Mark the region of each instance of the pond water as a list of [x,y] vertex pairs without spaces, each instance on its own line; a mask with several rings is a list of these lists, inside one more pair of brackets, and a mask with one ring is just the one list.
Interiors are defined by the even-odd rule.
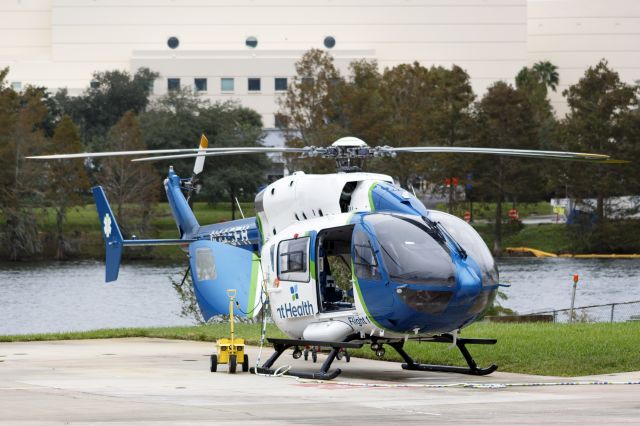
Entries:
[[[96,261],[77,262],[0,263],[0,335],[83,330],[118,327],[189,325],[195,321],[180,316],[181,303],[171,284],[169,276],[180,279],[187,264],[125,262],[121,267],[119,280],[114,283],[104,284],[104,263]],[[501,304],[522,313],[569,307],[573,274],[580,274],[580,281],[576,298],[576,306],[636,300],[640,300],[640,260],[588,260],[566,259],[507,258],[499,261],[500,281],[512,287],[502,289],[509,299]]]

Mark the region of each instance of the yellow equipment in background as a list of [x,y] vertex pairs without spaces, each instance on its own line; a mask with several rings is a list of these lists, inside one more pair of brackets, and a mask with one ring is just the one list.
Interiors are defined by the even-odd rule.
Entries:
[[236,289],[228,289],[227,292],[230,300],[229,305],[231,339],[224,338],[217,340],[218,354],[211,355],[211,372],[216,372],[218,363],[229,365],[228,373],[235,373],[238,361],[240,358],[242,366],[242,371],[247,372],[249,368],[249,364],[248,355],[244,353],[245,342],[243,338],[235,338],[234,333],[234,319],[233,310],[236,292]]

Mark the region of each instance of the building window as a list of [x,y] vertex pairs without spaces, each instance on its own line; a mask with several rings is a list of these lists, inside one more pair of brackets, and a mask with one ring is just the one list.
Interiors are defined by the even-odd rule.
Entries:
[[249,78],[248,81],[248,90],[251,91],[260,91],[261,89],[261,82],[260,78]]
[[167,87],[169,91],[180,90],[180,79],[178,78],[168,78],[167,81]]
[[333,48],[335,46],[336,42],[334,37],[332,36],[328,36],[324,38],[324,46],[329,49]]
[[167,43],[168,47],[172,49],[176,49],[179,45],[179,40],[177,37],[173,36],[168,38]]
[[275,91],[286,91],[287,89],[287,78],[275,78]]
[[221,91],[224,92],[233,92],[234,90],[234,78],[221,78]]
[[314,83],[314,78],[312,77],[302,77],[301,81],[302,85],[307,86],[312,86]]
[[194,83],[196,91],[202,91],[206,92],[207,90],[207,79],[205,78],[195,78],[194,81]]
[[258,44],[258,41],[256,37],[252,36],[249,37],[248,36],[245,42],[245,45],[250,48],[256,48]]
[[90,88],[95,89],[97,89],[100,85],[100,83],[98,81],[94,80],[93,79],[90,83]]

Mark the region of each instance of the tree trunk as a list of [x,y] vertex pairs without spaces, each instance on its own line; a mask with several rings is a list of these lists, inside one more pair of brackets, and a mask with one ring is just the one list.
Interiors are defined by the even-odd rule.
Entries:
[[454,198],[455,189],[452,180],[451,183],[449,187],[448,196],[448,213],[453,214]]
[[496,208],[495,216],[494,235],[494,247],[493,252],[494,256],[500,256],[502,251],[502,202],[504,194],[503,193],[504,184],[503,179],[503,162],[502,158],[498,158],[499,163],[498,176],[497,182],[498,186]]
[[59,207],[61,208],[56,209],[56,239],[57,243],[56,260],[63,260],[65,257],[65,243],[63,233],[63,224],[65,216],[66,210],[64,207]]
[[494,237],[494,245],[493,252],[494,256],[500,256],[502,251],[502,246],[501,248],[502,243],[501,239],[502,235],[502,216],[501,218],[502,212],[502,199],[501,195],[497,198],[495,214]]
[[597,204],[596,208],[597,218],[597,223],[603,223],[605,218],[604,203],[604,197],[600,192],[597,196]]
[[235,220],[235,196],[234,192],[230,190],[229,192],[230,196],[231,211],[232,219],[233,220]]

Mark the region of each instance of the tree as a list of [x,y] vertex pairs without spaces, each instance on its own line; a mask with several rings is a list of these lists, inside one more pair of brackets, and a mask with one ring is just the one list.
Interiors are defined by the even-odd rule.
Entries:
[[[126,157],[107,157],[101,162],[99,175],[97,175],[98,183],[103,186],[116,210],[118,221],[125,234],[136,229],[130,215],[135,213],[132,207],[138,205],[139,222],[137,231],[142,234],[148,231],[153,205],[158,199],[161,186],[161,180],[151,164],[145,162],[133,163]],[[143,141],[139,122],[133,111],[128,111],[122,117],[109,131],[106,147],[106,151],[148,150]],[[124,215],[126,209],[128,214]]]
[[7,86],[5,79],[8,73],[8,67],[0,71],[0,211],[5,219],[2,246],[7,247],[9,259],[16,260],[32,257],[41,251],[41,243],[38,235],[35,216],[31,205],[40,195],[38,188],[42,181],[38,165],[33,161],[25,160],[25,156],[40,154],[44,143],[44,134],[43,129],[46,116],[46,109],[42,101],[43,91],[29,86],[20,94]]
[[[389,113],[388,124],[384,133],[384,139],[390,146],[419,146],[427,144],[432,135],[427,117],[433,106],[433,99],[430,95],[433,90],[433,80],[429,70],[415,61],[413,64],[402,64],[390,69],[385,69],[382,78],[382,94]],[[414,177],[431,173],[434,165],[433,157],[427,158],[415,155],[401,155],[392,162],[386,162],[385,171],[398,179],[402,186],[409,187]]]
[[[570,112],[562,123],[559,133],[560,147],[567,150],[608,154],[615,158],[636,151],[637,141],[630,140],[626,133],[633,129],[631,118],[638,105],[639,86],[622,83],[617,72],[610,69],[606,60],[601,60],[598,64],[587,69],[583,77],[576,83],[563,92],[570,107]],[[570,164],[565,170],[566,181],[564,182],[571,196],[578,198],[596,197],[596,218],[600,223],[605,220],[604,198],[628,192],[624,185],[628,179],[625,175],[632,172],[632,168],[622,166]]]
[[133,76],[125,71],[117,70],[94,73],[91,84],[80,96],[70,97],[64,89],[59,92],[51,99],[55,106],[54,113],[70,115],[75,123],[79,124],[84,145],[88,148],[94,149],[103,149],[102,145],[106,140],[106,136],[109,131],[127,111],[132,111],[137,115],[145,110],[148,104],[153,82],[160,75],[146,68],[139,68]]
[[[154,102],[148,111],[141,115],[141,123],[145,140],[149,147],[154,149],[196,147],[202,133],[208,137],[210,147],[260,146],[262,134],[262,122],[259,114],[252,110],[243,108],[232,102],[210,104],[188,89],[170,93]],[[265,175],[271,164],[264,154],[253,154],[241,156],[235,155],[207,157],[203,180],[205,184],[199,197],[222,198],[229,201],[233,218],[235,218],[235,199],[252,196],[265,179]],[[186,174],[191,172],[195,159],[175,160],[173,164],[180,173]],[[163,174],[167,163],[158,162]]]
[[[344,84],[339,72],[335,66],[333,58],[330,53],[317,49],[311,49],[305,53],[295,65],[296,73],[288,87],[287,92],[278,100],[280,109],[279,113],[286,123],[285,134],[288,145],[293,147],[312,146],[327,146],[342,136],[346,136],[345,129],[341,128],[335,117],[338,112],[332,109],[341,105],[336,98],[336,94]],[[298,168],[304,169],[308,171],[323,172],[330,171],[333,167],[329,162],[318,159],[307,159],[303,164],[298,164],[293,158],[285,157]]]
[[[498,82],[491,86],[476,106],[476,142],[479,146],[521,149],[536,149],[537,125],[533,117],[531,105],[525,95],[504,82]],[[478,190],[496,203],[494,234],[494,255],[500,255],[502,250],[502,204],[508,196],[516,197],[520,192],[531,192],[536,186],[540,186],[540,178],[536,171],[539,165],[532,161],[499,156],[488,158],[474,157],[474,173]]]
[[[460,67],[453,65],[450,70],[440,67],[431,67],[430,72],[434,81],[432,91],[430,95],[433,100],[433,108],[424,118],[428,120],[431,137],[429,143],[451,147],[469,144],[473,122],[471,114],[472,105],[475,98],[471,84],[469,75]],[[437,181],[443,178],[448,178],[456,176],[465,176],[468,171],[466,162],[458,155],[445,154],[434,156],[434,171],[432,175]],[[451,184],[448,189],[448,211],[452,214],[454,205],[455,185]]]
[[[272,164],[265,154],[251,154],[249,155],[233,155],[207,158],[206,172],[203,179],[204,183],[203,196],[209,195],[215,198],[225,198],[229,201],[233,219],[235,219],[236,198],[241,199],[253,198],[259,187],[266,180],[265,174]],[[201,110],[199,117],[200,126],[206,135],[210,135],[210,147],[252,147],[261,146],[260,142],[262,138],[262,123],[260,115],[255,111],[232,104],[218,104]]]
[[551,89],[555,92],[559,83],[559,74],[556,66],[549,61],[539,61],[533,65],[532,70],[537,73],[539,77],[541,82],[547,87]]
[[[47,179],[44,191],[47,202],[53,207],[56,215],[56,259],[64,259],[68,250],[68,245],[64,236],[63,228],[68,208],[74,205],[80,204],[82,200],[81,191],[89,187],[89,184],[83,162],[76,160],[52,160],[47,163]],[[79,131],[69,116],[63,116],[56,128],[48,149],[49,153],[74,153],[82,151]]]
[[359,60],[350,63],[350,74],[347,81],[343,81],[338,85],[334,85],[328,104],[329,110],[326,114],[333,121],[337,123],[337,128],[344,130],[344,135],[348,134],[362,139],[372,146],[387,144],[384,137],[389,121],[389,110],[382,93],[382,75],[378,70],[378,65],[376,61]]

